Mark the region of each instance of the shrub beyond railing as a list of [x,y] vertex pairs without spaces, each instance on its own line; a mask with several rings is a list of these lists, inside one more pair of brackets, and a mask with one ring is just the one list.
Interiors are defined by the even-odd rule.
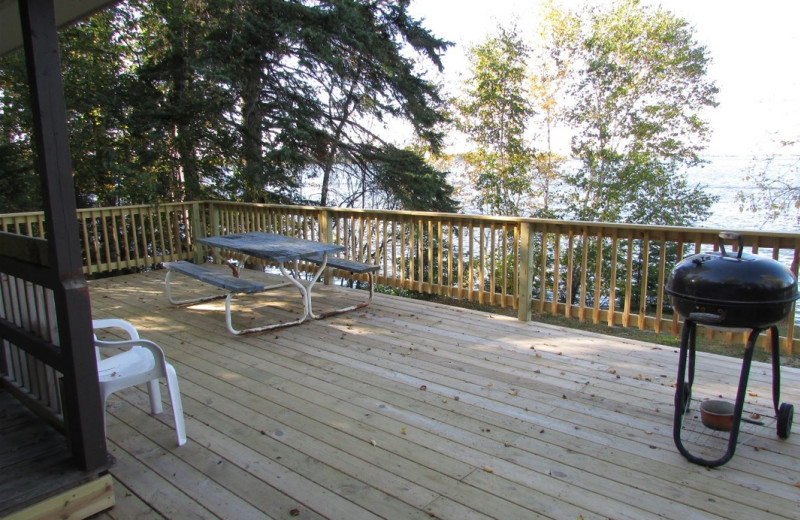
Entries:
[[[680,325],[663,290],[667,277],[680,258],[697,252],[718,249],[718,230],[707,229],[563,221],[422,212],[383,211],[224,202],[192,202],[78,210],[84,256],[84,273],[91,275],[154,267],[162,262],[183,259],[201,260],[204,252],[194,246],[196,237],[259,230],[346,245],[344,257],[381,266],[375,282],[396,289],[409,290],[515,309],[522,320],[529,320],[533,311],[618,326],[678,334]],[[800,258],[800,234],[742,232],[746,251],[782,261],[797,275]],[[32,236],[43,236],[42,213],[0,215],[2,231]],[[795,322],[780,325],[787,332],[781,348],[787,353],[795,352]],[[743,341],[741,334],[710,332],[730,343]]]

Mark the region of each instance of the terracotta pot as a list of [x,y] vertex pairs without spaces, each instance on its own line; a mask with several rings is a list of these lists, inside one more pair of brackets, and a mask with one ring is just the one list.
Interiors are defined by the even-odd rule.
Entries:
[[727,401],[717,400],[702,401],[700,406],[701,420],[704,425],[709,428],[720,431],[731,431],[733,423],[734,404]]

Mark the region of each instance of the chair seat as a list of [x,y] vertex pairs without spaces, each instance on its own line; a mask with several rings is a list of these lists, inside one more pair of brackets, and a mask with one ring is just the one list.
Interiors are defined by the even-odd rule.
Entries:
[[155,366],[155,360],[152,354],[147,350],[140,347],[134,347],[126,351],[103,359],[98,362],[99,382],[120,382],[129,377],[138,377],[143,373],[150,372]]

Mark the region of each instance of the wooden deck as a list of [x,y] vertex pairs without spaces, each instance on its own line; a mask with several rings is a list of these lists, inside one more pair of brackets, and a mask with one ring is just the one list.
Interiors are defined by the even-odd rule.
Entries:
[[[686,462],[674,446],[671,429],[678,350],[379,294],[367,309],[277,331],[236,337],[226,332],[221,301],[173,309],[163,296],[163,270],[90,282],[94,317],[124,317],[134,322],[144,336],[159,343],[179,372],[189,443],[177,448],[166,392],[164,414],[151,417],[144,389],[124,391],[110,399],[107,413],[109,448],[117,463],[111,469],[116,485],[116,506],[98,518],[343,519],[602,519],[735,519],[800,518],[800,431],[783,442],[776,435],[771,412],[771,372],[767,365],[753,364],[747,410],[763,414],[766,426],[744,425],[736,455],[726,466],[712,470]],[[700,354],[694,397],[733,397],[741,368],[737,360]],[[279,316],[300,300],[257,296],[239,297],[239,319]],[[320,310],[367,296],[363,291],[321,286],[314,299]],[[686,444],[706,453],[725,441],[709,435],[689,414]],[[800,369],[782,370],[783,401],[800,404]],[[201,285],[187,280],[186,291]]]
[[110,507],[113,498],[112,483],[107,474],[98,478],[100,471],[85,472],[76,469],[63,435],[50,425],[46,423],[5,390],[0,387],[0,518],[34,519],[47,513],[52,516],[40,518],[82,518]]

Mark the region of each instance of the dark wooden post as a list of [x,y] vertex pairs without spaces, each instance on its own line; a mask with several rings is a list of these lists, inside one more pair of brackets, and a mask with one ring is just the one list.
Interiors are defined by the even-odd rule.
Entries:
[[42,181],[45,217],[50,263],[57,286],[53,288],[59,331],[59,344],[64,365],[62,398],[67,434],[76,462],[88,472],[109,465],[103,425],[103,416],[94,350],[89,291],[83,274],[73,179],[72,174],[53,0],[18,0],[34,118],[34,138],[37,155],[37,169]]

